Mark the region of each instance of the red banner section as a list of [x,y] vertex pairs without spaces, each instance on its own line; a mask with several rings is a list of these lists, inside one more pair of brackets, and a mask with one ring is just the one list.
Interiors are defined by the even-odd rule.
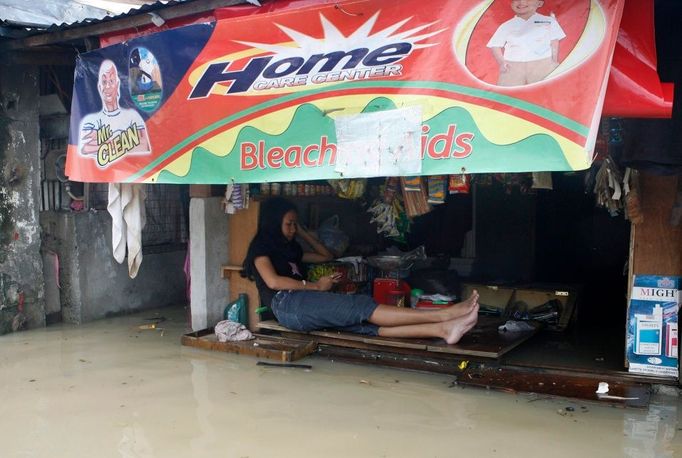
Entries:
[[546,2],[510,2],[506,0],[445,0],[436,4],[415,0],[382,0],[328,1],[294,0],[267,4],[262,9],[246,6],[215,11],[216,21],[185,26],[122,42],[81,55],[76,73],[67,173],[71,179],[82,181],[210,183],[330,179],[352,176],[579,170],[590,166],[624,0],[554,0]]

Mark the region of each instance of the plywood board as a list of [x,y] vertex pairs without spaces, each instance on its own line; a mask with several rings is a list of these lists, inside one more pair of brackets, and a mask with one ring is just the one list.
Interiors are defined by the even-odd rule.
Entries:
[[250,200],[248,209],[241,210],[228,217],[228,257],[230,265],[242,265],[245,258],[250,243],[257,231],[258,217],[260,206],[260,200]]
[[252,331],[256,331],[259,318],[255,311],[260,305],[259,295],[255,283],[241,276],[239,271],[234,268],[243,264],[250,242],[256,234],[260,202],[256,200],[251,200],[248,209],[242,210],[228,217],[228,260],[229,266],[224,266],[221,273],[223,277],[228,279],[229,285],[229,302],[236,300],[241,292],[248,295],[248,317],[249,321],[248,328]]
[[[310,331],[308,335],[336,339],[344,342],[344,346],[352,346],[352,342],[382,347],[402,348],[429,352],[481,357],[486,358],[499,358],[534,335],[537,331],[532,331],[520,333],[499,333],[497,328],[501,322],[499,318],[480,316],[478,325],[466,335],[456,345],[449,345],[441,339],[401,339],[367,336],[350,333],[334,331]],[[284,333],[302,334],[284,327],[275,321],[264,321],[259,323],[259,328],[278,331]]]
[[677,276],[682,275],[682,227],[675,227],[670,224],[670,217],[677,190],[677,176],[657,176],[641,174],[641,207],[644,218],[644,222],[632,226],[633,233],[632,273],[636,275],[666,275]]

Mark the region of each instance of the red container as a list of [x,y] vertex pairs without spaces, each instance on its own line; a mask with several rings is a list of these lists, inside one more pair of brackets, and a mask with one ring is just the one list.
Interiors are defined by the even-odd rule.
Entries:
[[375,278],[373,285],[373,298],[378,304],[393,305],[409,307],[411,288],[405,281],[388,278]]
[[454,302],[442,303],[434,303],[431,301],[423,300],[419,300],[416,305],[416,309],[432,310],[446,308],[454,304]]

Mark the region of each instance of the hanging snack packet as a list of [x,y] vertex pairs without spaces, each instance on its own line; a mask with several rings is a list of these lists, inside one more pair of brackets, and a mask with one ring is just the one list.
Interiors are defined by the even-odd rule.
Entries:
[[459,174],[455,175],[450,175],[449,180],[448,188],[449,194],[468,194],[470,190],[469,179],[467,175],[463,174]]
[[421,191],[421,176],[414,176],[412,177],[404,177],[402,181],[404,191]]
[[388,177],[385,182],[383,193],[383,201],[388,204],[393,202],[397,193],[399,189],[399,185],[400,181],[398,177]]
[[445,200],[446,176],[441,175],[428,176],[428,203],[433,204],[443,204]]

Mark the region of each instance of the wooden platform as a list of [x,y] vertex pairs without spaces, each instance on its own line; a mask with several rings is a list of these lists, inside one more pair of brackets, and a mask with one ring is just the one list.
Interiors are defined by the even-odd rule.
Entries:
[[256,335],[256,339],[236,342],[218,342],[213,329],[211,328],[183,335],[181,341],[182,345],[216,351],[241,354],[285,362],[291,362],[302,358],[315,351],[317,344],[312,338],[301,340],[283,337]]
[[499,318],[481,316],[476,327],[462,338],[459,343],[452,345],[447,344],[441,339],[403,339],[378,337],[335,331],[314,331],[303,333],[291,330],[274,321],[262,321],[257,325],[262,329],[276,331],[288,336],[312,336],[326,343],[335,343],[345,347],[353,347],[354,343],[363,348],[368,345],[376,347],[409,349],[437,353],[498,359],[502,356],[534,335],[537,331],[531,331],[519,333],[499,333],[497,327],[502,323]]

